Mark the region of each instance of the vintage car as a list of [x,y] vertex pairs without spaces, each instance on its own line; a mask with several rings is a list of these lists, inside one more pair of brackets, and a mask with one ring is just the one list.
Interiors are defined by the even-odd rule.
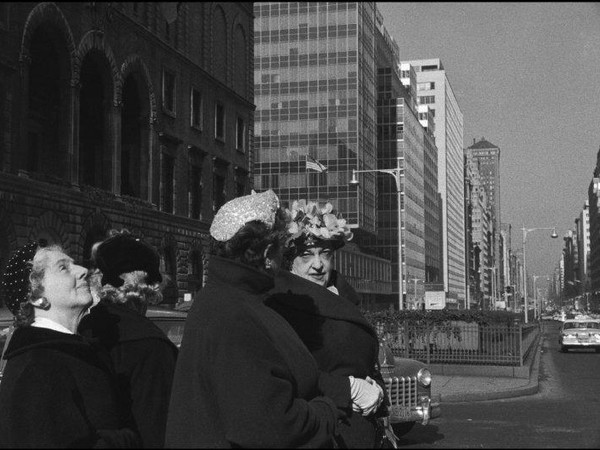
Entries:
[[594,348],[596,352],[600,352],[600,319],[595,319],[588,316],[578,316],[573,319],[567,319],[562,323],[558,340],[561,352],[566,352],[570,349]]
[[425,363],[412,359],[395,357],[390,347],[386,344],[385,339],[380,339],[380,345],[379,360],[381,368],[381,372],[385,382],[390,408],[390,414],[389,419],[395,434],[399,437],[409,432],[416,422],[424,426],[432,419],[439,417],[441,413],[440,400],[432,396],[432,376]]

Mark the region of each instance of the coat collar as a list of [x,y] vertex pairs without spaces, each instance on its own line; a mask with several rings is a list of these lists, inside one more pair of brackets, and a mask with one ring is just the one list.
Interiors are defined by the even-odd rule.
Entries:
[[275,278],[275,286],[271,292],[272,295],[267,302],[276,302],[288,308],[333,319],[351,322],[368,329],[371,334],[377,336],[373,328],[361,313],[357,306],[343,296],[336,294],[317,284],[286,271],[280,271]]
[[274,284],[273,276],[248,265],[227,258],[211,255],[208,262],[207,285],[216,284],[224,284],[234,286],[239,289],[255,294],[263,293],[273,288]]

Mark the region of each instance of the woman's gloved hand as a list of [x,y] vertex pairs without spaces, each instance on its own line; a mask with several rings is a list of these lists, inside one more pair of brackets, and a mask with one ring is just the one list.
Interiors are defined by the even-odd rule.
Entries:
[[365,379],[350,377],[351,396],[353,403],[353,410],[360,413],[364,416],[374,413],[380,405],[383,400],[383,390],[374,380],[369,377]]

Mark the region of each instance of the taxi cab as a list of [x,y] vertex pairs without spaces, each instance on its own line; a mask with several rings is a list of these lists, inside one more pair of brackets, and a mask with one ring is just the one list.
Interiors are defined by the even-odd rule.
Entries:
[[600,352],[600,319],[595,319],[589,316],[579,315],[572,319],[567,319],[562,323],[558,340],[561,352],[566,352],[571,349],[595,349],[596,352]]

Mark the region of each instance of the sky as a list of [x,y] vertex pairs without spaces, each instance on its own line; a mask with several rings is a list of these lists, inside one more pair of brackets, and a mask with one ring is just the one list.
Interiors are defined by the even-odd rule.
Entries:
[[551,276],[558,264],[567,230],[575,228],[575,218],[579,216],[587,198],[600,144],[600,3],[428,3],[376,2],[384,18],[384,26],[399,45],[401,60],[440,58],[463,115],[465,148],[482,137],[500,148],[500,189],[501,221],[512,225],[512,250],[521,250],[523,237],[523,229],[555,227],[559,237],[552,240],[550,231],[538,230],[527,232],[526,257],[528,275]]

